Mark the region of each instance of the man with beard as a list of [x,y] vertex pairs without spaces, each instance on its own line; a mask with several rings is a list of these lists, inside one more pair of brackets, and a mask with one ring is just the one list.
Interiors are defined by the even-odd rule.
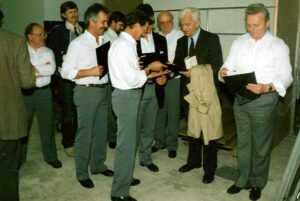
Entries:
[[76,106],[78,119],[78,128],[75,139],[75,156],[76,176],[81,185],[87,188],[92,188],[95,186],[89,176],[88,169],[89,165],[91,174],[101,174],[107,176],[113,176],[113,171],[109,170],[104,163],[106,158],[107,124],[107,89],[108,75],[103,75],[104,67],[98,65],[96,54],[96,49],[103,44],[103,33],[107,27],[108,15],[108,9],[102,5],[95,3],[86,10],[84,17],[87,28],[83,34],[71,42],[62,68],[61,74],[64,79],[68,79],[76,83],[74,90],[74,102]]
[[73,89],[75,84],[69,80],[63,79],[59,76],[64,58],[67,52],[68,47],[71,41],[82,33],[82,29],[78,23],[78,9],[76,4],[72,1],[68,1],[61,4],[60,9],[61,16],[65,23],[54,28],[48,38],[47,43],[49,48],[53,50],[55,57],[55,61],[58,68],[58,75],[54,76],[57,81],[57,87],[55,81],[53,85],[51,85],[58,88],[58,99],[61,105],[62,113],[61,121],[62,137],[62,143],[65,152],[67,156],[74,157],[74,143],[77,126],[76,109],[73,100]]

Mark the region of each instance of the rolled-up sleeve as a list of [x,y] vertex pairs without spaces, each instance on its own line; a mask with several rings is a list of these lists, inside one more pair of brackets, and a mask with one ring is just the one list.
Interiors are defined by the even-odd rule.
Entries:
[[[50,76],[54,74],[56,66],[53,52],[49,49],[48,50],[44,55],[44,57],[46,57],[46,63],[44,64],[40,65],[35,65],[35,66],[38,70],[40,73],[40,75],[46,76]],[[49,63],[50,64],[46,64],[48,61]]]
[[77,69],[76,68],[78,64],[78,60],[75,58],[79,58],[80,54],[80,46],[74,41],[73,43],[72,41],[69,47],[64,61],[62,65],[62,67],[61,74],[62,78],[74,81],[77,74],[79,70]]

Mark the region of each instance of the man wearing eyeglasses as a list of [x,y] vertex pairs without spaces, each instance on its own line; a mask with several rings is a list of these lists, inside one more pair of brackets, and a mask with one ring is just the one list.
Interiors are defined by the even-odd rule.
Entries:
[[[154,153],[161,149],[167,148],[169,158],[175,158],[177,154],[178,142],[179,114],[180,116],[180,75],[173,77],[168,77],[168,81],[165,87],[165,97],[164,104],[163,108],[159,109],[157,115],[155,126],[155,143],[152,149],[152,153]],[[161,30],[160,35],[165,36],[167,41],[168,55],[168,61],[172,64],[175,56],[175,52],[177,44],[177,40],[183,36],[183,32],[180,31],[173,28],[173,18],[172,14],[168,11],[162,11],[157,17],[159,29]],[[166,124],[169,130],[166,133]]]
[[[157,112],[160,106],[162,108],[163,100],[163,95],[159,96],[164,92],[164,86],[163,86],[166,82],[166,75],[156,79],[156,84],[153,80],[148,80],[144,86],[142,98],[139,109],[137,129],[138,135],[138,144],[140,160],[140,165],[147,167],[150,171],[155,172],[159,172],[159,167],[153,163],[151,155],[151,148],[153,143],[154,137],[154,132]],[[162,63],[166,63],[168,59],[166,39],[162,36],[156,33],[152,32],[152,30],[154,23],[154,13],[152,7],[148,4],[141,4],[135,9],[142,11],[148,15],[149,19],[149,27],[146,33],[144,33],[142,38],[137,42],[137,53],[140,58],[148,54],[155,54],[155,60],[161,61]]]
[[[62,163],[58,160],[57,155],[54,132],[53,125],[53,117],[52,98],[51,91],[49,85],[51,81],[51,75],[53,75],[55,68],[54,54],[50,49],[44,46],[45,44],[46,35],[43,28],[39,24],[31,23],[26,27],[25,32],[25,36],[28,42],[28,49],[30,56],[30,60],[35,69],[36,83],[36,87],[27,90],[23,90],[23,97],[28,113],[29,125],[33,124],[32,123],[33,116],[36,111],[37,116],[40,135],[41,139],[43,156],[45,161],[54,168],[58,168],[62,167]],[[27,140],[24,141],[22,148],[22,162],[25,162],[26,158],[27,146]],[[28,134],[30,130],[30,125],[29,127]]]

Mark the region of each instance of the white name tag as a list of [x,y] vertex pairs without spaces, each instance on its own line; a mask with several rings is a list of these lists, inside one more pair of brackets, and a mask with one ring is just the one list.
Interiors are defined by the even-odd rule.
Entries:
[[184,59],[185,65],[187,70],[192,68],[194,66],[198,65],[196,56],[190,56],[192,57],[187,57]]

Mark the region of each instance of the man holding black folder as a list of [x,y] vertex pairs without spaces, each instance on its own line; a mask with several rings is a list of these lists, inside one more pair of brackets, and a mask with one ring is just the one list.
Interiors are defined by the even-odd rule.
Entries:
[[108,75],[104,73],[104,67],[98,64],[96,53],[96,49],[103,44],[103,34],[106,27],[107,29],[108,13],[108,9],[102,5],[95,3],[86,10],[84,18],[87,29],[83,34],[71,42],[65,59],[62,68],[61,74],[63,78],[68,79],[76,83],[74,90],[74,102],[76,106],[78,119],[78,128],[75,139],[75,156],[76,176],[81,185],[87,188],[92,188],[95,186],[89,176],[88,169],[88,165],[92,174],[101,174],[107,176],[113,176],[113,171],[109,170],[104,163],[106,159],[107,120],[107,89]]
[[269,33],[268,26],[270,25],[269,12],[263,4],[253,4],[248,6],[245,12],[246,22],[248,33],[241,36],[235,40],[231,48],[230,53],[219,73],[219,78],[223,83],[225,77],[234,74],[239,74],[244,77],[244,73],[249,73],[254,72],[257,84],[253,81],[246,85],[244,90],[248,90],[252,93],[261,95],[257,98],[250,99],[247,103],[241,101],[242,91],[236,93],[236,98],[234,104],[234,113],[237,129],[237,135],[238,169],[239,175],[234,184],[226,191],[230,194],[234,194],[239,192],[244,188],[251,188],[249,196],[251,200],[255,200],[259,199],[261,195],[261,191],[265,186],[267,182],[271,149],[274,132],[275,117],[278,95],[284,97],[286,90],[292,82],[292,70],[289,58],[289,49],[281,39]]

